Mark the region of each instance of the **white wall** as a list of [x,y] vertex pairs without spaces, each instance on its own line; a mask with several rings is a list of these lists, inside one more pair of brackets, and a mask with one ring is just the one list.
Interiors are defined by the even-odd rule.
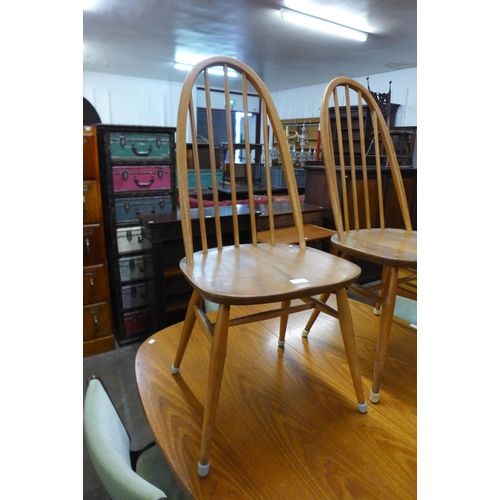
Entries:
[[[83,95],[96,109],[103,123],[127,125],[176,126],[177,109],[182,83],[162,81],[90,72],[83,72]],[[387,92],[389,81],[392,81],[392,101],[401,105],[396,116],[396,126],[417,126],[417,68],[412,68],[370,76],[370,87],[375,92]],[[319,108],[324,89],[328,82],[322,84],[271,93],[281,119],[319,117]],[[366,76],[355,79],[366,85]]]
[[[395,126],[417,126],[417,69],[413,68],[374,75],[368,75],[371,91],[386,93],[389,88],[389,81],[392,81],[391,102],[400,104],[395,119]],[[319,109],[324,90],[328,82],[321,84],[271,93],[281,119],[289,119],[319,117]],[[354,79],[367,86],[366,76]]]
[[177,109],[181,91],[182,83],[164,81],[90,72],[83,72],[83,96],[93,105],[100,117],[102,122],[107,124],[130,125],[161,126],[176,127]]

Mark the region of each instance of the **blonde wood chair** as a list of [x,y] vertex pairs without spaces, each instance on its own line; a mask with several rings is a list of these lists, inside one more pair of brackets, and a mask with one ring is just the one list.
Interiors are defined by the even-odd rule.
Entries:
[[[384,369],[398,286],[416,279],[417,259],[417,231],[413,231],[404,186],[393,143],[383,115],[377,103],[367,88],[354,80],[342,77],[331,81],[324,92],[320,116],[323,156],[335,226],[337,232],[331,239],[332,246],[344,258],[354,257],[384,266],[381,281],[371,286],[362,286],[357,283],[349,285],[350,289],[375,303],[374,313],[381,316],[370,400],[374,403],[379,402],[382,373]],[[394,220],[394,213],[386,213],[381,168],[389,168],[404,225],[404,229],[389,227],[385,220]],[[374,137],[372,150],[375,157],[375,166],[367,166],[366,141],[372,139],[364,135],[366,124],[364,116],[372,120]],[[319,312],[314,310],[302,334],[307,336]],[[340,103],[345,103],[345,112],[341,115]],[[367,109],[369,114],[363,112]]]
[[[176,148],[180,207],[185,256],[180,263],[180,268],[193,289],[172,369],[173,374],[179,373],[181,363],[196,321],[211,341],[211,347],[198,474],[202,477],[208,475],[211,443],[222,380],[227,347],[229,327],[280,317],[279,345],[284,346],[288,315],[295,312],[316,308],[339,319],[359,411],[364,413],[366,409],[359,368],[354,334],[346,287],[355,282],[361,272],[359,267],[345,260],[322,251],[306,246],[299,196],[291,158],[279,117],[270,95],[263,82],[253,70],[238,60],[222,56],[214,56],[195,65],[186,77],[181,94],[178,112]],[[223,72],[222,81],[227,128],[230,132],[222,142],[227,142],[230,158],[234,158],[230,91],[241,93],[241,109],[244,114],[244,138],[250,138],[249,111],[259,114],[269,201],[272,197],[270,177],[269,138],[272,132],[279,148],[298,239],[298,245],[276,243],[272,204],[269,205],[270,243],[258,243],[255,205],[253,200],[252,171],[249,144],[245,144],[247,162],[245,168],[248,185],[251,242],[242,243],[236,193],[235,165],[231,159],[229,166],[233,227],[232,242],[223,241],[220,229],[221,224],[216,175],[218,164],[215,152],[211,83],[213,67]],[[203,206],[197,140],[199,133],[196,118],[196,87],[200,85],[204,86],[208,130],[203,133],[208,136],[214,202],[209,214]],[[194,173],[197,185],[198,217],[195,222],[190,210],[188,182],[187,145],[191,141],[193,145]],[[231,306],[247,306],[273,303],[272,309],[259,312],[252,311],[245,317],[231,317]],[[338,310],[333,309],[313,296],[336,293]],[[216,322],[211,322],[203,307],[205,300],[217,305]],[[229,86],[228,69],[238,73],[238,78],[232,78]],[[212,241],[207,233],[209,225],[211,230]]]

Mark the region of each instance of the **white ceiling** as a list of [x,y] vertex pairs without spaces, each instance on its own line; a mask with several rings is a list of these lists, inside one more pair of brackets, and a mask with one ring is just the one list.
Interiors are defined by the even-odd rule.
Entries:
[[[95,0],[96,6],[91,10],[83,11],[83,70],[90,71],[182,82],[186,73],[175,69],[173,65],[181,52],[208,56],[221,54],[236,57],[251,66],[263,80],[271,92],[326,82],[337,76],[359,77],[417,66],[417,0],[312,0]],[[332,16],[340,22],[343,16],[357,16],[356,26],[370,33],[366,42],[352,41],[291,24],[280,18],[279,8],[287,6],[299,10],[306,10],[320,17]]]

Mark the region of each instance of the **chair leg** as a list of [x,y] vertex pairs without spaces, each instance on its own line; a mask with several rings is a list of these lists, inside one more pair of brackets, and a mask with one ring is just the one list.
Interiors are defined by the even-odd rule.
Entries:
[[191,296],[188,306],[185,319],[174,362],[171,368],[172,374],[178,374],[180,370],[180,364],[182,360],[188,343],[196,321],[196,315],[194,310],[195,306],[200,307],[203,302],[203,297],[198,292],[194,290]]
[[358,403],[358,408],[361,413],[365,413],[367,409],[362,383],[358,358],[352,318],[351,312],[346,289],[344,288],[336,291],[338,312],[338,317],[347,357],[353,383]]
[[[302,333],[302,337],[307,337],[313,325],[320,313],[319,309],[314,309]],[[319,300],[324,303],[327,301],[331,294],[329,293],[325,293],[321,295],[320,294]]]
[[385,282],[385,286],[381,289],[379,293],[380,301],[375,303],[373,313],[378,316],[381,314],[382,302],[383,304],[384,291],[387,286],[388,281],[390,278],[390,270],[391,269],[386,266],[384,266],[382,272],[381,280],[383,285]]
[[202,477],[206,476],[209,472],[210,464],[209,459],[213,429],[219,398],[227,348],[230,309],[230,305],[220,304],[212,340],[206,395],[206,401],[204,415],[200,459],[198,465],[198,474]]
[[382,312],[380,320],[378,339],[377,343],[372,388],[370,395],[370,402],[377,403],[380,398],[380,393],[381,379],[386,359],[390,333],[392,324],[395,305],[398,280],[398,268],[391,267],[388,271],[388,280],[384,290],[384,296],[382,306]]
[[[280,324],[279,339],[278,344],[281,348],[285,345],[285,341],[286,331],[288,320],[289,314],[287,314],[280,317]],[[292,300],[282,301],[281,306],[282,308],[286,308],[290,306]]]

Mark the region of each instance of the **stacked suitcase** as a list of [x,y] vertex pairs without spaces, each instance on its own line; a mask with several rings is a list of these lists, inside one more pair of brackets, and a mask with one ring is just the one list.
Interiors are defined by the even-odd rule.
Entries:
[[107,125],[97,125],[106,241],[108,255],[109,275],[114,330],[118,344],[122,345],[138,340],[149,333],[146,291],[144,271],[147,256],[142,246],[141,229],[137,217],[141,215],[164,213],[176,210],[175,169],[175,128]]

